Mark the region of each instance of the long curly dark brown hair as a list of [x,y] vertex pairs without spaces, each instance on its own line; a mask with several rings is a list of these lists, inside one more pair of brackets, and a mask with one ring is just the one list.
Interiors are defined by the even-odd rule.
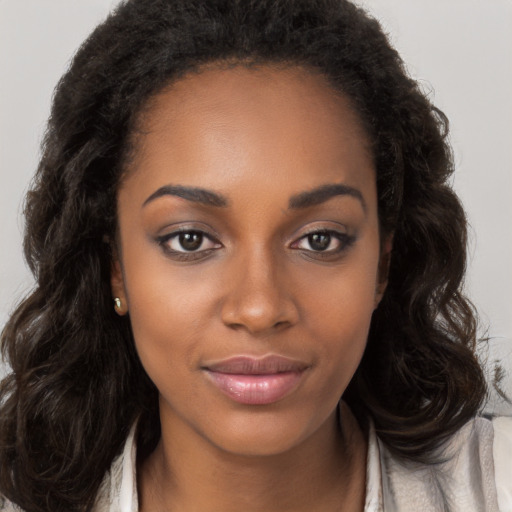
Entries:
[[110,288],[111,244],[116,232],[116,190],[130,150],[129,143],[136,119],[149,98],[172,81],[210,62],[279,63],[304,66],[324,74],[335,88],[351,99],[370,138],[377,172],[379,216],[382,232],[395,234],[387,291],[373,318],[364,358],[345,395],[357,413],[373,418],[379,437],[398,455],[425,462],[434,460],[435,448],[478,412],[486,391],[483,374],[475,356],[475,319],[472,307],[461,292],[466,256],[466,220],[461,204],[447,182],[453,170],[446,117],[432,105],[413,79],[409,78],[400,59],[375,20],[346,0],[127,0],[98,27],[79,50],[69,70],[58,84],[38,172],[26,202],[25,256],[37,281],[34,290],[17,308],[2,333],[2,353],[12,370],[0,385],[0,493],[28,512],[91,511],[98,488],[136,418],[140,418],[139,453],[150,453],[159,437],[157,391],[138,360],[128,319],[114,314]]

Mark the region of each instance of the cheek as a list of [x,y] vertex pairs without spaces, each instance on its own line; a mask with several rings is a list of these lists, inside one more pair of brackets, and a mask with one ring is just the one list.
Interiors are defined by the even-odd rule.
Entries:
[[[356,370],[365,348],[372,316],[374,310],[377,269],[377,257],[358,258],[358,264],[342,266],[335,272],[330,271],[329,279],[318,275],[322,269],[318,269],[308,275],[308,282],[304,284],[304,297],[308,298],[303,304],[303,318],[312,338],[318,340],[319,359],[324,361],[329,369],[326,374],[332,375],[329,385],[334,385],[332,378],[338,382],[342,374],[345,386]],[[312,286],[315,281],[318,286]]]
[[318,322],[333,333],[337,332],[341,335],[352,331],[367,330],[374,309],[377,284],[378,258],[376,251],[358,251],[337,268],[313,267],[302,278],[302,296],[305,297],[304,313],[309,322]]
[[152,380],[169,380],[186,368],[193,368],[195,351],[212,315],[212,296],[213,292],[204,270],[185,266],[177,269],[156,250],[140,250],[129,246],[125,252],[124,265],[125,283],[128,301],[130,320],[137,350],[142,363]]

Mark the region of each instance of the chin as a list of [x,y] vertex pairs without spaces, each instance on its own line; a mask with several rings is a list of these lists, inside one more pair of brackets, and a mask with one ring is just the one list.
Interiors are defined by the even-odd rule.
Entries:
[[243,435],[233,436],[228,439],[217,439],[215,443],[217,448],[224,452],[234,456],[245,457],[268,457],[277,456],[288,452],[292,450],[297,446],[301,444],[302,439],[295,439],[282,434],[277,436],[275,432],[267,436],[256,433],[252,436],[249,432]]
[[293,415],[288,415],[265,413],[255,410],[253,414],[246,415],[217,424],[215,430],[208,435],[210,442],[222,451],[234,455],[252,457],[263,457],[276,456],[290,451],[304,444],[317,433],[321,434],[328,422],[317,424],[313,421],[304,420]]

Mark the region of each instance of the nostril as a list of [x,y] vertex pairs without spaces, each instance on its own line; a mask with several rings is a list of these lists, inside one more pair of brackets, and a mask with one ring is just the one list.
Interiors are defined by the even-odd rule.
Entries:
[[247,330],[253,333],[261,333],[265,331],[269,333],[273,331],[278,331],[286,329],[294,324],[293,322],[286,320],[281,320],[276,322],[266,321],[261,318],[257,319],[251,318],[244,318],[244,321],[225,321],[225,325],[231,329],[236,331],[243,330]]
[[[291,322],[287,321],[279,321],[272,325],[271,324],[271,328],[277,329],[286,327],[291,325]],[[233,322],[231,323],[227,323],[228,327],[229,327],[236,330],[239,329],[244,328],[245,325],[242,323]]]
[[228,323],[227,326],[232,329],[235,330],[239,330],[243,328],[243,325],[239,323]]
[[271,277],[270,273],[266,272],[264,276],[253,276],[250,280],[246,279],[238,281],[234,287],[222,298],[219,309],[222,322],[231,329],[235,330],[244,329],[254,334],[282,330],[294,325],[298,319],[298,308],[296,303],[286,291],[286,287],[279,287]]

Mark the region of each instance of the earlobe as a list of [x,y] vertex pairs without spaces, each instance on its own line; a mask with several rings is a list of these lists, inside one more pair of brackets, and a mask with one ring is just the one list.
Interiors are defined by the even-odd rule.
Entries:
[[127,314],[128,308],[124,283],[124,279],[121,265],[118,258],[114,257],[111,268],[111,288],[113,299],[113,305],[115,310],[118,315],[123,316]]
[[387,287],[393,243],[393,235],[389,235],[382,241],[378,272],[378,279],[375,296],[374,310],[376,309],[380,303]]

